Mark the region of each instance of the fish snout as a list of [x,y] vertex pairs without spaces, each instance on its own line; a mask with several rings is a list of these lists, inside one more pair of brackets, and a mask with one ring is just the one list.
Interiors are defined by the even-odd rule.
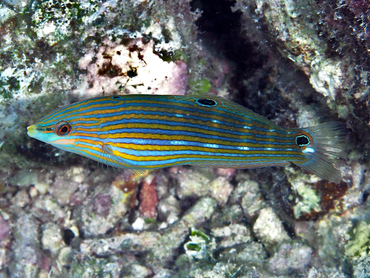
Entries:
[[34,135],[36,131],[36,125],[32,125],[27,127],[27,132],[28,136],[33,137],[34,137]]

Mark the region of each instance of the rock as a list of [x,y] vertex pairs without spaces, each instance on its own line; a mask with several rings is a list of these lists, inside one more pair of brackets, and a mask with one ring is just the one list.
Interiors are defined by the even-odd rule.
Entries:
[[171,195],[166,198],[161,200],[158,204],[158,216],[161,221],[165,221],[169,224],[171,224],[178,220],[180,216],[180,202],[173,196]]
[[22,208],[29,204],[30,200],[28,193],[24,190],[20,191],[14,196],[13,203],[18,206]]
[[261,211],[259,216],[254,224],[253,229],[259,239],[265,244],[269,246],[275,245],[280,243],[284,240],[290,239],[289,238],[280,221],[280,220],[271,208],[265,208],[261,210]]
[[140,209],[141,213],[144,218],[149,218],[156,219],[157,217],[157,209],[158,197],[156,189],[156,177],[151,176],[147,176],[149,177],[145,178],[142,184],[139,197],[140,201]]
[[355,263],[353,269],[353,277],[360,278],[364,278],[369,277],[370,269],[370,258],[367,256],[356,262]]
[[41,239],[42,247],[45,250],[49,250],[52,254],[56,255],[61,248],[66,246],[65,245],[65,244],[62,237],[60,228],[55,224],[51,223],[46,223],[42,228],[42,235]]
[[36,220],[33,216],[25,214],[19,214],[14,231],[15,240],[15,244],[13,247],[13,254],[12,261],[8,261],[9,268],[11,272],[18,275],[18,277],[36,277],[36,273],[41,269],[42,263],[42,255],[39,248],[39,242],[38,225]]
[[273,258],[269,259],[269,265],[271,270],[274,274],[281,275],[287,275],[293,271],[296,273],[305,273],[307,267],[310,263],[312,258],[312,254],[313,250],[309,247],[303,244],[299,243],[282,243],[279,247],[278,251],[275,254]]
[[210,196],[214,198],[218,204],[222,207],[226,204],[231,193],[233,189],[233,187],[227,179],[228,178],[223,177],[219,177],[214,180],[210,182],[208,186],[210,191]]
[[214,228],[212,231],[212,235],[217,238],[219,238],[219,242],[218,247],[221,248],[231,247],[234,245],[251,242],[252,238],[250,232],[247,228],[246,226],[239,224],[231,224],[231,225],[218,228]]
[[210,178],[206,176],[203,172],[201,172],[194,170],[186,170],[177,174],[175,177],[178,181],[178,184],[176,188],[176,192],[179,197],[182,198],[190,196],[197,197],[204,196],[209,193],[209,184],[211,180]]
[[7,220],[6,222],[2,216],[1,214],[0,216],[0,243],[5,239],[8,237],[10,230],[10,226]]

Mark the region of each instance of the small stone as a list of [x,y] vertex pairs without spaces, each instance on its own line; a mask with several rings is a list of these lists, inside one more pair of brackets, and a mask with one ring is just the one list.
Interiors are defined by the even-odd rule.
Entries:
[[24,190],[22,190],[17,193],[13,199],[13,203],[17,206],[22,207],[22,208],[29,204],[30,200],[28,193]]
[[235,257],[233,261],[236,263],[241,264],[251,264],[255,266],[262,265],[265,260],[267,259],[268,255],[265,248],[264,248],[263,244],[256,242],[252,242],[240,245],[241,249],[242,250],[238,251],[239,248],[235,248],[236,252]]
[[259,216],[254,224],[253,229],[257,236],[261,241],[267,245],[273,245],[281,242],[281,241],[289,239],[289,238],[280,221],[276,214],[275,214],[271,208],[265,208],[261,210],[261,211]]
[[168,269],[162,269],[154,276],[152,277],[155,278],[170,278],[175,276],[175,275],[174,271],[172,271]]
[[36,277],[39,268],[40,258],[39,239],[38,230],[39,226],[36,220],[33,216],[26,214],[20,214],[17,219],[14,225],[14,234],[15,238],[13,247],[14,255],[12,258],[16,264],[9,265],[11,273],[16,273],[20,277]]
[[209,219],[214,212],[216,207],[216,201],[213,199],[209,197],[204,197],[197,201],[197,202],[193,207],[188,210],[186,214],[182,217],[181,221],[188,227],[194,227],[200,224]]
[[133,264],[131,267],[131,277],[143,278],[151,276],[153,274],[151,270],[146,267],[138,264]]
[[144,218],[151,218],[156,219],[157,215],[157,211],[156,207],[158,202],[158,196],[156,190],[156,177],[151,175],[150,175],[143,181],[141,189],[139,198],[140,200],[140,209],[141,213]]
[[257,182],[247,180],[242,186],[244,186],[248,189],[245,192],[245,194],[242,199],[241,204],[244,210],[245,214],[247,214],[252,217],[256,215],[256,214],[263,206],[263,198],[260,192],[259,187]]
[[216,171],[217,175],[224,177],[228,180],[230,180],[234,177],[236,170],[237,169],[231,168],[217,168]]
[[210,179],[200,172],[192,170],[182,171],[174,177],[178,179],[178,185],[176,189],[177,195],[181,198],[191,196],[195,197],[204,196],[208,194],[209,190],[208,184],[210,183]]
[[353,277],[360,278],[367,278],[369,277],[370,269],[370,258],[368,255],[360,260],[355,262],[353,268]]
[[36,181],[38,182],[34,184],[35,187],[40,194],[43,195],[47,193],[49,189],[49,185],[45,182],[41,181]]
[[44,250],[48,250],[52,252],[50,253],[56,254],[60,248],[65,246],[65,244],[62,237],[60,228],[55,224],[53,223],[47,223],[42,227],[43,229],[41,241]]
[[49,217],[49,215],[52,215],[54,220],[63,219],[66,217],[66,211],[49,195],[45,196],[42,197],[44,198],[37,198],[34,203],[33,206],[34,211],[35,209],[35,214],[37,214],[39,218],[43,219],[45,217]]
[[[159,201],[160,200],[167,197],[169,193],[169,175],[165,172],[158,171],[154,173],[156,174],[155,175],[156,181],[155,179],[156,184],[155,188],[158,196]],[[172,186],[170,190],[174,191]]]
[[219,243],[219,247],[223,248],[230,247],[236,244],[239,244],[249,242],[252,240],[250,232],[244,225],[238,224],[231,224],[231,225],[213,229],[212,232],[213,236],[216,237],[221,238],[220,242]]
[[70,204],[69,203],[69,201],[72,194],[78,189],[79,183],[76,182],[69,179],[65,177],[65,173],[60,173],[55,179],[54,183],[52,185],[49,190],[49,191],[54,198],[62,205]]
[[260,192],[259,184],[251,179],[249,175],[242,173],[236,175],[236,179],[238,183],[230,197],[230,203],[242,204],[241,205],[244,211],[245,216],[249,218],[256,216],[259,210],[263,208],[264,205],[263,198]]
[[[120,189],[115,186],[110,186],[108,193],[102,193],[103,190],[107,191],[108,189],[98,186],[94,188],[96,192],[92,192],[88,196],[83,202],[81,214],[81,224],[80,228],[85,232],[85,236],[94,236],[103,234],[114,227],[115,223],[127,212],[128,206],[127,201],[132,195],[133,191],[125,193]],[[102,194],[101,200],[98,200],[100,208],[96,212],[96,196]],[[108,211],[108,206],[110,208]],[[107,211],[109,213],[106,215]]]
[[16,185],[22,187],[32,185],[36,185],[38,182],[38,177],[39,173],[37,171],[29,170],[24,170],[16,173],[16,174],[10,181],[11,184]]
[[[319,268],[313,267],[308,270],[310,271],[304,271],[307,273],[305,277],[310,278],[325,278],[329,277],[342,278],[348,278],[349,276],[345,274],[336,267],[328,267],[324,266]],[[355,275],[355,271],[351,277],[362,278],[368,278],[368,273],[365,273],[365,276]]]
[[66,266],[70,264],[72,249],[71,247],[64,247],[60,249],[57,259],[58,263],[62,265],[62,266]]
[[4,220],[1,214],[0,215],[0,242],[1,242],[8,237],[10,231],[10,227],[8,222]]
[[111,200],[110,195],[103,194],[99,194],[95,199],[94,202],[94,210],[97,215],[104,217],[108,216],[110,210],[111,204]]
[[171,224],[178,220],[180,215],[180,202],[173,196],[171,195],[166,198],[162,200],[158,203],[158,214],[159,218],[161,221],[165,221],[169,224]]
[[135,230],[139,231],[143,230],[145,222],[146,221],[142,218],[137,218],[132,225],[132,228]]
[[69,179],[69,180],[77,183],[81,183],[83,182],[85,178],[84,173],[84,168],[82,167],[73,167],[67,171],[66,174],[67,179]]
[[75,236],[75,237],[79,237],[80,236],[80,232],[78,227],[77,226],[73,226],[71,227],[70,228],[70,229],[73,233]]
[[311,262],[312,256],[312,249],[305,245],[301,245],[300,243],[292,244],[285,243],[280,245],[278,250],[273,257],[269,260],[269,264],[271,271],[275,274],[281,275],[285,275],[290,274],[292,270],[298,272],[304,272],[306,267]]
[[41,269],[37,276],[39,278],[49,278],[50,276],[50,271],[49,271],[42,269]]
[[236,204],[237,205],[226,206],[224,209],[216,211],[215,215],[212,218],[213,223],[216,223],[217,228],[220,224],[218,223],[241,223],[245,220],[243,220],[244,216],[241,206]]
[[236,277],[242,277],[246,278],[255,277],[260,277],[255,269],[250,270],[242,265],[234,264],[227,262],[217,262],[213,267],[213,269],[195,268],[191,269],[190,273],[186,277],[209,278],[215,278]]
[[[0,271],[1,271],[6,267],[7,263],[7,256],[6,256],[8,252],[7,252],[6,248],[2,247],[0,249]],[[0,277],[2,278],[8,277],[6,276],[1,276],[1,275],[0,273]]]
[[35,186],[31,186],[29,190],[29,194],[32,199],[34,199],[38,196],[39,192],[36,188]]
[[213,197],[221,207],[225,206],[231,193],[233,189],[233,187],[227,179],[228,178],[223,177],[219,177],[214,180],[208,185],[209,189],[210,189],[211,197]]

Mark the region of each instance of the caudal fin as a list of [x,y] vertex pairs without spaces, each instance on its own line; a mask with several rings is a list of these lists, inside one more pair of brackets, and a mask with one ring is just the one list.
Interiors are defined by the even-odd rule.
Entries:
[[310,153],[311,159],[305,163],[297,165],[301,167],[301,168],[310,172],[318,176],[323,179],[336,183],[340,182],[342,178],[339,170],[334,167],[340,157],[344,157],[345,143],[345,139],[346,133],[344,124],[337,122],[328,122],[315,126],[304,128],[303,129],[310,133],[313,138],[313,146],[314,152]]

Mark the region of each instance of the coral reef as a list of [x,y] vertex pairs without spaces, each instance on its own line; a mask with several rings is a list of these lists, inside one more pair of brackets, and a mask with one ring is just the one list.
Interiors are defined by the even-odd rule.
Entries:
[[[58,0],[54,1],[4,0],[0,5],[0,277],[367,277],[370,272],[369,253],[370,208],[368,198],[370,190],[369,157],[370,112],[369,107],[369,72],[370,52],[369,25],[370,9],[367,2],[358,0],[338,1],[205,0],[181,1]],[[319,122],[334,120],[345,123],[348,133],[345,154],[336,164],[344,179],[340,184],[333,184],[293,166],[245,170],[200,168],[180,166],[154,171],[141,178],[121,169],[114,169],[60,150],[27,137],[25,127],[59,107],[92,96],[133,93],[164,94],[214,94],[231,99],[255,111],[282,126],[291,128],[309,126]]]

